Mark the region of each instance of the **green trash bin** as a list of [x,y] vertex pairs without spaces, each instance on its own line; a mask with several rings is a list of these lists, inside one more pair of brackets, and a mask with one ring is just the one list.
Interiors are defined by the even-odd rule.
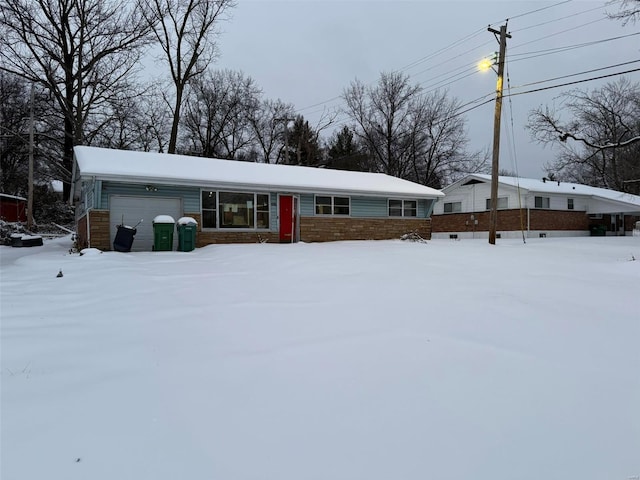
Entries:
[[159,215],[154,218],[153,223],[154,240],[153,251],[172,251],[173,247],[173,239],[174,219],[168,215]]
[[606,236],[607,228],[605,225],[592,225],[590,228],[591,232],[591,236]]
[[196,246],[196,240],[197,224],[196,220],[191,217],[181,217],[176,224],[178,235],[178,251],[187,252],[194,250]]

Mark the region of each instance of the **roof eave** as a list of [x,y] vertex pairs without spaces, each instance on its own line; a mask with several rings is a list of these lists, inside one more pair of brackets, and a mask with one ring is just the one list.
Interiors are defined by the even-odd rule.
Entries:
[[343,194],[378,197],[383,196],[404,199],[436,199],[446,196],[441,191],[431,194],[426,194],[389,191],[357,190],[351,189],[329,188],[274,184],[259,184],[212,181],[206,182],[196,179],[183,179],[128,175],[124,178],[118,175],[104,175],[87,172],[80,175],[82,180],[92,180],[111,181],[125,183],[166,185],[185,186],[203,188],[228,188],[234,190],[248,189],[262,191],[275,191],[314,194],[320,193],[329,194]]

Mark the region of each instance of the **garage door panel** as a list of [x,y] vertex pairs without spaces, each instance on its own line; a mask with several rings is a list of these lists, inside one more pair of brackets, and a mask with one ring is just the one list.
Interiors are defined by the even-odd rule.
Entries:
[[[115,237],[118,225],[123,224],[133,226],[142,221],[136,228],[137,230],[132,247],[132,251],[151,251],[153,244],[153,219],[158,215],[170,215],[176,220],[182,216],[182,203],[180,198],[138,197],[113,195],[109,197],[110,213],[110,227],[111,243]],[[173,249],[177,249],[177,236],[174,231]]]

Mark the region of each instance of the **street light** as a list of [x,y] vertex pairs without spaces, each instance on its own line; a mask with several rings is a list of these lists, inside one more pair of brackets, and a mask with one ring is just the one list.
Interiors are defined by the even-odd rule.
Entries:
[[493,68],[493,67],[496,63],[496,56],[494,55],[493,57],[489,58],[483,58],[480,62],[479,61],[477,66],[479,71],[484,72],[488,71],[488,70]]

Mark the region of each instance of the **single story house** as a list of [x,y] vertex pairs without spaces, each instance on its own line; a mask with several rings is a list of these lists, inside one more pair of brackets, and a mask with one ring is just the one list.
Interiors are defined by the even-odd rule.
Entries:
[[79,246],[110,250],[119,225],[137,226],[132,250],[151,251],[153,243],[152,221],[158,215],[168,215],[177,220],[185,216],[194,218],[198,223],[196,245],[268,241],[282,243],[398,238],[405,233],[416,232],[425,238],[430,238],[432,209],[437,199],[443,196],[440,191],[384,174],[333,170],[321,168],[265,164],[149,152],[128,151],[82,146],[74,148],[77,169],[74,184],[74,196],[77,200],[77,235]]
[[[579,184],[555,181],[544,178],[540,180],[536,179],[499,176],[498,181],[498,197],[497,234],[504,238],[520,237],[523,231],[527,237],[566,236],[578,236],[594,234],[620,235],[631,234],[635,222],[640,220],[640,196]],[[444,188],[445,200],[435,205],[432,220],[432,238],[488,238],[490,209],[491,175],[472,174]]]
[[0,220],[11,222],[27,222],[27,199],[22,197],[5,194],[0,194]]

